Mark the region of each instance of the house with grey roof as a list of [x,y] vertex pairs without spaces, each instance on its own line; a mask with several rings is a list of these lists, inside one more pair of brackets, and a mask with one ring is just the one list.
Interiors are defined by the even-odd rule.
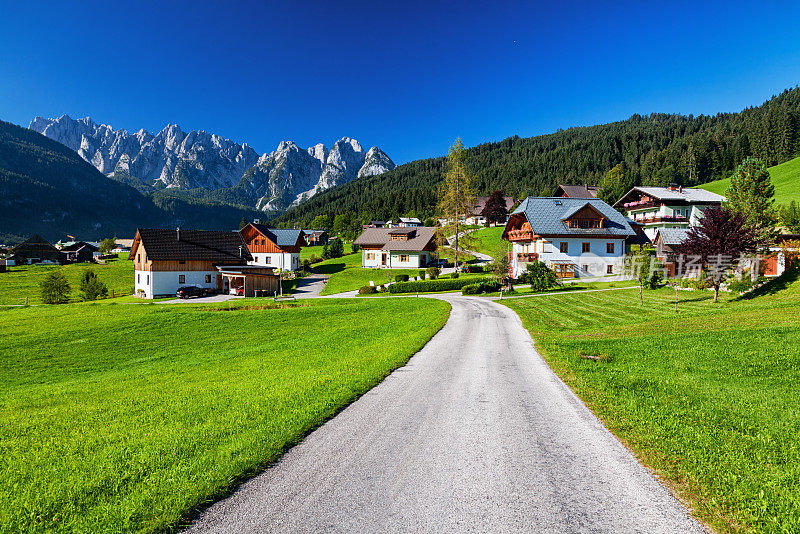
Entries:
[[436,258],[436,227],[397,227],[395,228],[367,228],[355,239],[354,243],[362,248],[362,266],[373,268],[419,268],[427,266]]
[[266,225],[258,223],[249,223],[239,231],[252,256],[251,265],[270,267],[277,269],[290,271],[299,269],[301,265],[299,256],[300,250],[305,243],[302,230],[296,229],[286,229],[272,228]]
[[620,274],[626,250],[626,240],[636,236],[636,231],[625,216],[600,199],[593,198],[545,197],[527,197],[510,216],[503,233],[503,238],[509,240],[512,246],[510,261],[511,276],[516,279],[525,272],[528,264],[540,261],[552,268],[560,278],[569,278]]
[[599,186],[583,185],[559,184],[553,196],[557,197],[574,198],[596,198],[599,191]]
[[713,206],[719,207],[726,199],[722,196],[702,189],[687,188],[671,185],[667,187],[657,187],[639,186],[635,187],[615,203],[614,207],[625,211],[627,216],[644,227],[644,231],[650,239],[654,240],[659,229],[684,229],[697,225],[702,217],[705,210]]

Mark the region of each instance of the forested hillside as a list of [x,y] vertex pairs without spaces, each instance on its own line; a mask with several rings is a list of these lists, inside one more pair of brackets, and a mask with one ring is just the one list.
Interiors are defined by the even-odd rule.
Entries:
[[106,177],[69,148],[28,129],[0,121],[0,242],[15,242],[36,232],[53,241],[71,234],[82,239],[98,239],[111,236],[132,237],[137,227],[154,227],[180,225],[193,228],[236,230],[242,216],[254,216],[256,211],[244,211],[234,207],[195,202],[189,200],[164,196],[154,199],[143,195],[134,188]]
[[[559,183],[601,184],[609,170],[616,168],[606,182],[607,196],[636,184],[666,185],[672,182],[688,186],[699,184],[726,177],[745,156],[753,155],[771,166],[789,160],[800,152],[800,88],[796,87],[772,98],[760,106],[748,108],[738,113],[722,113],[712,116],[687,116],[668,114],[635,115],[626,120],[597,126],[573,128],[531,138],[512,137],[496,143],[487,143],[468,149],[468,166],[479,193],[487,194],[496,189],[519,198],[529,195],[550,195]],[[402,215],[433,216],[436,199],[436,189],[442,177],[444,157],[409,162],[381,175],[358,179],[320,194],[277,218],[278,222],[307,224],[315,215],[351,212],[364,219],[396,217]]]

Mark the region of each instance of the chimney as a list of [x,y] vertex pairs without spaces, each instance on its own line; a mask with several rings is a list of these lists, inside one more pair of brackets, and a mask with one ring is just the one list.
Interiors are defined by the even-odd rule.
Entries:
[[176,237],[177,241],[180,241],[180,227],[177,227],[176,232]]
[[683,192],[683,188],[681,184],[678,188],[678,192],[681,193]]

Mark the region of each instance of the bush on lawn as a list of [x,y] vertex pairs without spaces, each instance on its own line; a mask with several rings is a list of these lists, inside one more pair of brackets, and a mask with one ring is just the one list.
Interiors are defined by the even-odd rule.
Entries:
[[520,277],[520,282],[530,284],[533,291],[544,291],[559,284],[556,273],[541,261],[529,263],[526,267],[526,271]]
[[359,289],[358,292],[360,294],[373,294],[377,293],[377,291],[376,287],[367,285],[369,286],[364,286]]
[[440,273],[440,269],[437,267],[433,266],[427,268],[427,273],[430,279],[434,280],[438,277]]
[[456,273],[453,273],[449,276],[453,279],[458,279],[459,277],[459,273],[455,272]]
[[485,280],[477,280],[473,279],[447,279],[427,280],[410,282],[399,282],[389,286],[389,292],[394,293],[434,292],[441,291],[447,291],[460,290],[466,285],[487,281]]
[[483,293],[491,293],[499,291],[502,285],[496,280],[489,279],[478,283],[469,284],[463,287],[462,288],[462,295],[475,295]]
[[420,279],[424,279],[426,275],[426,271],[424,270],[419,270],[419,275]]
[[461,290],[463,295],[476,295],[481,293],[481,284],[469,284],[464,286],[463,286]]
[[409,275],[405,274],[399,274],[395,276],[395,282],[407,282],[409,279]]
[[61,269],[56,269],[49,272],[40,284],[40,289],[42,301],[47,304],[60,304],[68,302],[71,289],[70,285],[67,280]]

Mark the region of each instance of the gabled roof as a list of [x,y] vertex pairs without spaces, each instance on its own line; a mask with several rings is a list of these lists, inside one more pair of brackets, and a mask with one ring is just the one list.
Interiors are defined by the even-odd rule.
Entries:
[[80,250],[84,248],[87,248],[95,252],[99,250],[99,247],[89,242],[80,241],[76,241],[66,245],[61,248],[62,251],[71,252]]
[[626,199],[633,193],[638,192],[644,194],[661,201],[677,201],[690,203],[707,204],[718,204],[727,200],[724,196],[708,191],[702,189],[688,188],[672,189],[665,187],[643,186],[636,186],[615,203],[614,207],[623,206]]
[[559,197],[565,196],[571,198],[596,198],[599,188],[598,186],[580,185],[560,184],[555,191],[554,196]]
[[222,231],[159,229],[138,229],[130,257],[134,257],[137,248],[136,243],[140,240],[145,249],[148,259],[155,260],[171,260],[188,261],[192,260],[211,261],[252,260],[249,250],[239,232]]
[[419,219],[415,217],[405,218],[406,217],[401,217],[400,216],[399,221],[405,223],[414,223],[419,224],[421,223],[420,219]]
[[[473,215],[480,215],[485,207],[486,204],[490,196],[479,196],[475,198],[475,205],[469,214]],[[504,196],[505,205],[506,211],[509,211],[515,203],[514,198],[509,196]]]
[[[421,251],[425,249],[431,241],[435,235],[436,227],[416,227],[414,228],[367,228],[356,239],[354,243],[361,246],[381,246],[382,250],[393,251]],[[409,239],[405,240],[391,240],[391,233],[409,233]]]
[[[557,235],[594,236],[613,236],[626,237],[636,234],[624,216],[600,199],[592,199],[561,197],[527,197],[511,215],[524,214],[532,228],[533,233],[540,236]],[[571,227],[564,221],[571,215],[588,205],[605,217],[603,228],[577,228]]]
[[566,220],[570,218],[577,213],[587,207],[602,217],[606,216],[596,208],[589,202],[585,202],[583,203],[575,203],[574,207],[567,210],[561,220]]
[[689,229],[685,228],[660,228],[657,232],[655,240],[660,240],[662,244],[670,246],[678,245],[683,243],[689,234]]
[[298,240],[302,231],[298,229],[285,229],[271,228],[266,225],[255,223],[249,223],[253,227],[268,238],[279,247],[289,247],[297,245]]

